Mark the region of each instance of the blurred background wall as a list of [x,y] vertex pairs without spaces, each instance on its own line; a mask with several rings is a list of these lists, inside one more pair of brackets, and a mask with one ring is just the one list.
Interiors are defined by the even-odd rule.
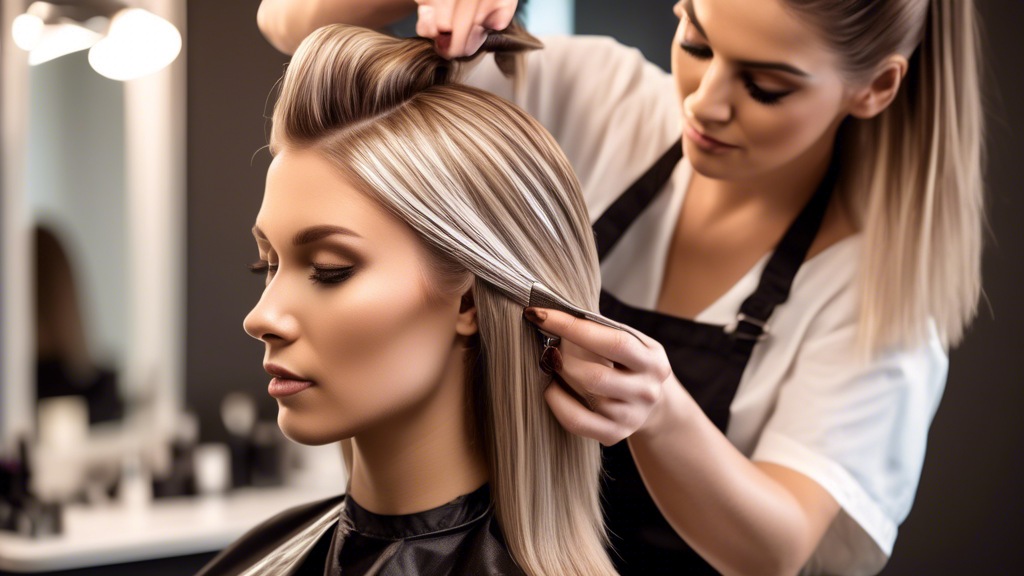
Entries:
[[271,90],[282,74],[289,57],[276,51],[262,36],[255,21],[257,2],[236,0],[211,2],[199,0],[188,2],[187,172],[187,276],[186,403],[199,413],[202,437],[221,442],[228,436],[218,416],[219,402],[228,391],[247,390],[258,400],[262,417],[276,419],[277,402],[265,392],[269,379],[262,368],[264,345],[244,333],[241,322],[262,294],[263,279],[250,273],[244,266],[258,259],[258,251],[251,232],[262,199],[264,178],[272,156],[264,149],[269,137],[269,116],[272,112]]
[[[987,176],[991,232],[984,263],[986,299],[965,343],[951,354],[950,373],[945,395],[931,430],[929,447],[915,506],[901,528],[894,555],[883,574],[1007,573],[1024,567],[1019,539],[1024,529],[1020,491],[1022,384],[1016,361],[1024,318],[1021,275],[1024,258],[1024,233],[1018,224],[1024,215],[1018,166],[1024,128],[1020,94],[1024,87],[1024,43],[1018,30],[1024,19],[1024,2],[1001,0],[979,0],[985,28],[989,163]],[[188,233],[187,404],[199,412],[204,440],[221,440],[226,436],[217,413],[220,399],[229,391],[248,390],[257,398],[263,418],[276,418],[276,402],[265,393],[267,378],[262,369],[263,345],[244,334],[241,322],[262,291],[262,281],[243,267],[258,256],[250,231],[259,208],[270,154],[261,149],[267,142],[271,90],[289,58],[275,51],[261,36],[255,24],[256,1],[189,1],[188,7]],[[676,20],[671,12],[672,0],[575,0],[575,33],[611,35],[642,50],[645,56],[666,69]]]

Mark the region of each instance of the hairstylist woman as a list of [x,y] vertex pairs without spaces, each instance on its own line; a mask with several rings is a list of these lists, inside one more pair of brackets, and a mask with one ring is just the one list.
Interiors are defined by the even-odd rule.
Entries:
[[[874,574],[884,566],[917,489],[930,424],[947,379],[947,349],[959,341],[978,304],[982,237],[981,124],[973,2],[960,0],[684,0],[674,7],[680,24],[672,45],[671,76],[609,38],[551,37],[527,59],[525,77],[515,90],[486,55],[466,81],[518,102],[556,136],[579,176],[597,235],[604,287],[600,311],[657,339],[663,347],[651,350],[621,332],[550,310],[536,310],[535,323],[564,340],[549,361],[564,384],[549,385],[545,398],[566,429],[603,442],[609,476],[604,495],[618,569],[624,574],[793,574],[805,566],[810,573]],[[335,21],[381,26],[417,8],[411,0],[348,1],[263,0],[259,26],[275,45],[287,52],[315,27]],[[417,33],[436,38],[438,51],[449,58],[474,54],[488,29],[502,29],[513,15],[512,1],[421,0]]]

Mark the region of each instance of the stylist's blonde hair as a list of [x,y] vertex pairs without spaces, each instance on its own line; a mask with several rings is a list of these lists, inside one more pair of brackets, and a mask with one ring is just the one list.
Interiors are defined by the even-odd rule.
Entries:
[[785,0],[786,4],[818,27],[843,60],[846,77],[853,82],[867,80],[881,61],[893,53],[907,56],[911,64],[895,101],[878,118],[850,121],[839,135],[846,153],[841,190],[855,191],[846,198],[861,217],[865,236],[861,317],[861,345],[868,352],[889,346],[920,342],[925,335],[930,317],[935,320],[940,337],[946,346],[957,344],[976,312],[981,292],[981,258],[983,243],[982,131],[983,121],[980,91],[978,23],[973,0]]
[[[566,158],[546,129],[513,104],[489,93],[456,83],[457,64],[440,58],[426,39],[397,39],[366,29],[337,24],[320,28],[302,42],[287,69],[273,115],[270,150],[313,149],[332,163],[353,185],[412,227],[431,250],[437,291],[453,291],[473,280],[479,327],[477,348],[469,350],[468,390],[487,457],[496,516],[514,560],[530,575],[615,574],[605,548],[606,540],[599,497],[601,465],[599,443],[564,431],[547,406],[542,393],[552,377],[539,368],[538,331],[522,315],[531,282],[539,281],[573,305],[589,310],[597,310],[601,278],[593,235],[579,185]],[[541,44],[515,26],[484,45],[514,65],[514,54]]]

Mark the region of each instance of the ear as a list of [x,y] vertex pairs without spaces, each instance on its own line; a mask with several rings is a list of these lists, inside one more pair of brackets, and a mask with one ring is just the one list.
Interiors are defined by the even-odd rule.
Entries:
[[898,54],[893,54],[884,61],[867,86],[861,88],[854,94],[851,104],[850,114],[856,118],[865,119],[873,118],[882,112],[890,105],[897,95],[903,79],[909,68],[909,63],[906,57]]
[[456,322],[456,332],[461,335],[468,336],[475,334],[478,330],[477,317],[477,310],[475,306],[475,302],[473,290],[473,283],[464,293],[461,298],[459,313]]

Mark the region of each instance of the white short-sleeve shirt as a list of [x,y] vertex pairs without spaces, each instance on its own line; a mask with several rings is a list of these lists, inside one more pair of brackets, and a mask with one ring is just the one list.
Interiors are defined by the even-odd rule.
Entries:
[[[892,350],[865,361],[857,358],[855,340],[859,303],[855,279],[864,238],[859,233],[834,244],[805,262],[795,277],[788,301],[777,307],[770,319],[771,337],[755,346],[731,406],[727,438],[753,461],[773,462],[800,472],[824,487],[842,507],[803,572],[854,575],[878,573],[891,555],[899,524],[907,517],[914,498],[924,458],[927,433],[945,386],[948,358],[932,324],[929,341],[917,348]],[[681,136],[681,117],[674,78],[643,58],[639,51],[605,37],[555,36],[542,38],[546,48],[528,54],[525,82],[515,95],[512,81],[503,77],[488,54],[464,81],[516,102],[544,125],[558,141],[578,175],[593,222]],[[654,311],[669,246],[693,168],[684,158],[652,204],[641,214],[601,264],[603,287],[628,305]],[[701,323],[727,325],[733,322],[744,299],[754,291],[770,254],[766,254],[739,282],[694,319]]]

